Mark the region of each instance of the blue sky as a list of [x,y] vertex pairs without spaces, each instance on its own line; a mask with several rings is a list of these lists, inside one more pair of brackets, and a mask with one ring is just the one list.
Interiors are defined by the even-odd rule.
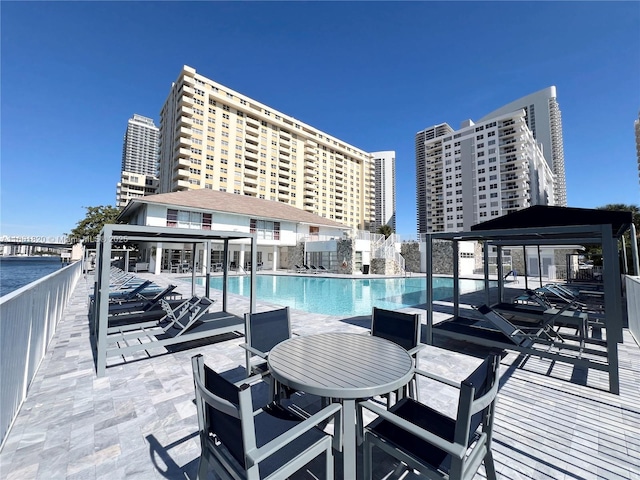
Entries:
[[84,206],[114,205],[126,122],[135,112],[159,120],[160,109],[183,64],[189,65],[205,76],[365,150],[396,150],[397,161],[397,232],[416,234],[414,134],[425,128],[445,121],[457,129],[465,118],[476,120],[508,102],[555,84],[562,113],[568,206],[592,208],[611,203],[640,204],[633,123],[640,109],[640,2],[123,2],[1,2],[1,200],[0,235],[57,236],[70,231],[85,214]]

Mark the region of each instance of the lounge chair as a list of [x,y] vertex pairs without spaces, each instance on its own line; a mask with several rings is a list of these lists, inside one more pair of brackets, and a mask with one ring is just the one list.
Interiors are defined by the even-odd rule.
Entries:
[[304,264],[301,266],[303,267],[303,271],[306,273],[310,272],[311,270],[311,269],[308,265]]
[[518,327],[512,323],[503,316],[491,308],[486,305],[482,305],[476,308],[478,312],[482,314],[489,322],[515,344],[522,347],[530,347],[537,340],[546,338],[552,342],[554,337],[560,336],[549,326],[551,322],[547,321],[533,327]]
[[493,480],[497,478],[491,448],[496,398],[498,387],[499,356],[492,354],[484,360],[480,366],[460,384],[428,372],[417,370],[417,374],[459,389],[459,396],[457,414],[454,419],[410,398],[403,399],[387,410],[370,401],[360,402],[360,407],[371,411],[380,416],[364,429],[364,480],[370,480],[372,476],[372,458],[374,445],[401,462],[395,473],[405,464],[407,470],[416,469],[428,479],[467,480],[474,478],[479,467],[484,462],[486,478]]
[[310,265],[310,267],[311,271],[315,274],[319,273],[319,269],[314,265]]
[[[136,300],[125,301],[109,305],[109,314],[116,314],[140,312],[152,310],[156,308],[161,308],[159,300],[166,299],[167,296],[172,295],[173,290],[178,287],[175,285],[169,285],[168,287],[154,296],[148,298],[138,293]],[[184,300],[173,300],[168,302],[176,306]]]
[[319,265],[318,268],[321,272],[324,272],[329,273],[329,270],[324,267],[323,265]]
[[[192,357],[192,362],[201,449],[197,478],[203,480],[208,477],[208,471],[211,466],[219,477],[251,480],[288,478],[316,458],[325,454],[324,478],[333,479],[333,448],[339,449],[340,435],[333,437],[322,430],[322,425],[333,418],[336,425],[340,425],[340,404],[331,404],[304,421],[274,402],[254,412],[251,379],[234,384],[230,382],[204,364],[202,354]],[[314,478],[320,478],[317,472]]]
[[199,312],[203,305],[210,306],[214,302],[206,297],[194,296],[186,300],[181,300],[177,306],[174,302],[169,302],[163,299],[160,300],[161,309],[154,309],[142,312],[138,312],[109,315],[108,323],[109,327],[108,332],[128,330],[132,330],[146,326],[156,326],[170,322],[174,322],[191,312],[197,307]]
[[294,264],[294,265],[296,272],[296,273],[300,273],[304,271],[305,270],[304,267],[296,264]]

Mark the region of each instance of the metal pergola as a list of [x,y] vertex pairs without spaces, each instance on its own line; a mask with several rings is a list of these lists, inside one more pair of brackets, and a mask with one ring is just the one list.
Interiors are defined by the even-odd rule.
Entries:
[[[626,230],[630,229],[635,238],[630,212],[605,212],[613,215],[595,215],[590,217],[594,224],[570,224],[585,221],[581,214],[593,211],[582,209],[564,209],[563,213],[558,206],[550,210],[531,207],[531,213],[525,210],[474,226],[470,232],[426,234],[427,279],[427,309],[426,342],[432,345],[434,332],[448,337],[497,348],[518,350],[524,353],[609,372],[609,388],[612,393],[619,393],[618,351],[617,346],[623,340],[622,333],[624,324],[618,243]],[[501,343],[468,334],[459,334],[453,329],[440,328],[434,324],[432,281],[434,273],[433,268],[434,243],[440,241],[452,241],[453,271],[453,318],[446,322],[466,321],[460,310],[459,241],[477,241],[484,245],[484,288],[486,296],[486,305],[490,304],[489,251],[493,245],[497,251],[497,263],[498,301],[502,303],[504,292],[504,278],[501,258],[503,248],[553,246],[598,245],[602,246],[603,262],[603,273],[602,280],[605,315],[603,326],[606,331],[606,362],[596,362],[579,355],[566,355],[538,349],[518,347],[506,341]],[[568,223],[564,225],[544,226],[546,219],[545,212],[552,212],[552,224]],[[637,249],[634,249],[634,261],[637,266]]]
[[[187,229],[182,228],[108,224],[102,228],[96,248],[96,265],[93,315],[90,316],[97,349],[96,370],[98,376],[103,376],[106,369],[107,358],[115,354],[122,354],[138,350],[181,343],[217,334],[226,333],[220,330],[194,335],[185,334],[175,338],[163,338],[149,344],[129,345],[120,348],[114,347],[109,335],[109,309],[110,275],[112,252],[118,243],[154,242],[190,244],[194,253],[191,257],[192,296],[195,292],[196,275],[195,262],[195,252],[198,244],[203,244],[208,252],[212,242],[223,242],[225,262],[223,272],[222,312],[230,316],[227,311],[229,241],[249,240],[251,245],[251,269],[247,272],[250,276],[249,313],[255,312],[256,303],[256,279],[255,272],[257,261],[256,235],[251,233]],[[206,262],[205,296],[209,296],[210,262]]]

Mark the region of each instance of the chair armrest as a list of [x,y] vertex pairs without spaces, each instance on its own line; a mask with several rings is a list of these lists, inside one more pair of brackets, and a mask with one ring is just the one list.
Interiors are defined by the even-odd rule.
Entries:
[[415,369],[415,373],[422,376],[445,384],[455,388],[460,388],[460,382],[456,382],[436,374],[419,369]]
[[426,347],[426,344],[419,343],[414,347],[412,349],[408,350],[408,353],[413,356]]
[[467,450],[466,446],[449,442],[438,436],[428,431],[423,429],[408,421],[392,413],[372,402],[368,400],[359,403],[360,407],[368,409],[382,418],[423,440],[445,451],[451,455],[459,459],[464,459]]
[[[336,403],[326,407],[297,425],[261,447],[251,451],[246,452],[245,457],[249,466],[255,465],[276,452],[286,445],[293,442],[302,435],[316,426],[321,422],[333,416],[339,415],[341,411],[341,405]],[[338,416],[335,421],[336,425],[340,424]]]
[[252,347],[245,343],[241,344],[240,343],[240,347],[264,359],[266,359],[268,354]]
[[235,386],[240,387],[245,384],[249,385],[253,385],[261,382],[263,379],[262,375],[255,375],[248,377],[235,382],[233,382]]

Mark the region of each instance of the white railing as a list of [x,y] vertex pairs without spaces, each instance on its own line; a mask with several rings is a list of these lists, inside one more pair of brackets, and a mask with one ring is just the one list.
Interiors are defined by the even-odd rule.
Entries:
[[372,243],[371,250],[371,258],[375,259],[379,258],[394,261],[399,267],[401,272],[405,272],[405,260],[395,247],[396,243],[400,243],[400,238],[395,234],[391,234],[387,239],[383,236],[374,243]]
[[27,395],[28,390],[44,356],[68,301],[82,273],[82,262],[80,261],[25,286],[0,298],[0,446],[3,445],[11,426]]
[[625,284],[627,303],[627,310],[629,329],[637,344],[640,346],[640,276],[628,276],[627,274]]

